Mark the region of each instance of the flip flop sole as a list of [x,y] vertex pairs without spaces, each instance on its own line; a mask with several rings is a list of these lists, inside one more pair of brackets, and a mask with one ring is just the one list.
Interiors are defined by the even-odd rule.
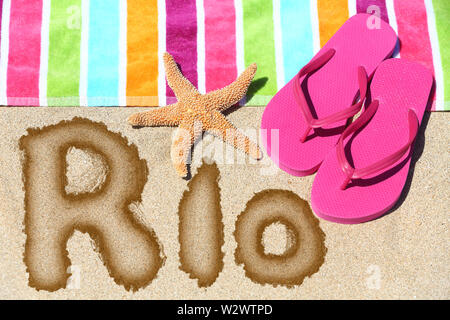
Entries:
[[[408,113],[410,109],[416,114],[420,125],[429,100],[433,82],[432,73],[422,65],[402,59],[389,59],[380,64],[373,77],[370,89],[372,100],[379,100],[379,106],[377,111],[366,125],[345,140],[345,155],[353,168],[363,168],[385,158],[401,148],[408,139],[409,128],[408,121]],[[312,188],[311,200],[313,211],[320,217],[334,222],[345,223],[359,223],[372,220],[384,214],[392,208],[399,199],[407,178],[414,143],[406,154],[394,164],[370,176],[352,180],[344,191],[340,188],[346,177],[338,161],[336,148],[332,149],[325,159],[317,173]]]

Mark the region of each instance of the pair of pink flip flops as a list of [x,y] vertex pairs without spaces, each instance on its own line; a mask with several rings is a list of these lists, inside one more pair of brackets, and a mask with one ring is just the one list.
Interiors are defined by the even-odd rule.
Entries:
[[[433,76],[424,66],[401,59],[385,59],[391,56],[397,41],[396,32],[386,23],[381,21],[380,28],[371,29],[366,22],[371,15],[359,14],[349,19],[304,68],[274,96],[264,111],[261,127],[268,134],[263,134],[263,142],[269,155],[284,171],[296,176],[305,176],[318,171],[313,184],[311,200],[313,210],[320,218],[341,223],[360,223],[377,218],[392,208],[399,198],[407,178],[414,141],[428,103],[433,83]],[[278,129],[279,143],[272,145],[271,133]],[[360,110],[360,115],[353,123],[348,124]]]

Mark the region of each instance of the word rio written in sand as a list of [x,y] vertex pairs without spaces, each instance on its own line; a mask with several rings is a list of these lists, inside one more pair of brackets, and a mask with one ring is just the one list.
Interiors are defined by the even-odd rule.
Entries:
[[[23,166],[25,189],[25,228],[26,238],[24,259],[29,275],[29,285],[39,290],[54,291],[66,287],[71,263],[66,247],[69,239],[76,230],[86,233],[92,238],[104,264],[113,280],[126,289],[135,291],[146,286],[154,280],[165,261],[160,243],[155,232],[142,224],[129,209],[129,205],[141,201],[141,194],[147,181],[148,169],[146,161],[140,158],[137,148],[120,135],[109,131],[104,124],[92,122],[86,119],[77,118],[41,129],[29,129],[27,134],[20,139],[20,147],[24,154]],[[247,204],[246,208],[237,218],[234,235],[237,243],[235,254],[236,263],[243,266],[247,277],[256,283],[287,286],[300,285],[306,277],[318,271],[323,262],[326,251],[324,244],[324,235],[308,204],[292,192],[279,190],[266,190],[255,195]],[[198,287],[210,287],[219,276],[223,268],[224,227],[220,202],[219,171],[215,164],[203,164],[190,182],[179,204],[179,217],[180,269],[198,281]],[[73,185],[74,177],[68,164],[69,157],[76,157],[80,153],[86,154],[102,165],[91,180],[89,190],[77,190]],[[271,242],[279,241],[280,236],[269,238],[271,228],[279,236],[284,229],[284,250],[271,249]]]

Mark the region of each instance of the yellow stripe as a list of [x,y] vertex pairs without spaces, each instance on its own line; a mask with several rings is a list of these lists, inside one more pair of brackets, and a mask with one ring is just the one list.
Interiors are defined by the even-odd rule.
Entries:
[[322,48],[326,43],[336,32],[344,23],[349,17],[348,0],[317,0],[318,10],[319,22],[320,42]]
[[158,15],[157,0],[128,0],[127,39],[127,105],[132,106],[158,106]]

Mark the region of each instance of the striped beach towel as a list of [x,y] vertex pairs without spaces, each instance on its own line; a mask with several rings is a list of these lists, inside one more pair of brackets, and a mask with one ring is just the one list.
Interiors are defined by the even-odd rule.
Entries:
[[433,110],[450,110],[450,1],[446,0],[127,0],[0,0],[1,27],[0,44],[0,105],[47,106],[155,106],[173,103],[175,98],[165,79],[161,53],[168,51],[173,55],[187,78],[204,93],[231,83],[245,67],[254,61],[258,64],[258,71],[251,86],[246,100],[248,105],[265,105],[270,99],[327,41],[349,17],[360,12],[368,12],[379,16],[390,23],[399,35],[400,43],[396,56],[423,63],[435,74],[436,90]]

